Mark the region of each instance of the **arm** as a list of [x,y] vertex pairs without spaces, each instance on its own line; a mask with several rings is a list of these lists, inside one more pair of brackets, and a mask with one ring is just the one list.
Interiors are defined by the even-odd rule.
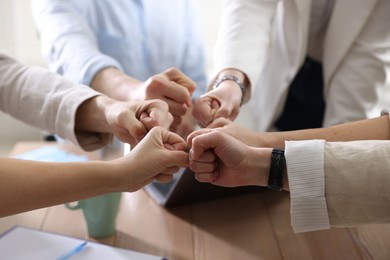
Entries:
[[[250,86],[255,86],[263,67],[271,34],[271,26],[275,14],[278,1],[232,0],[234,1],[227,1],[223,11],[220,30],[215,48],[215,76],[212,80],[209,89],[213,86],[216,79],[226,74],[233,74],[240,78],[247,88],[244,102],[250,99],[251,93],[254,89]],[[196,104],[196,115],[199,122],[203,125],[208,125],[215,119],[221,116],[227,118],[234,119],[238,114],[241,101],[241,94],[240,90],[236,84],[230,81],[224,81],[216,90],[212,90],[202,97],[202,100]]]
[[364,140],[390,140],[390,130],[389,117],[385,115],[376,118],[368,119],[322,128],[311,129],[291,131],[273,132],[255,132],[239,126],[225,119],[219,119],[208,127],[211,128],[221,127],[221,130],[249,145],[257,147],[277,147],[284,148],[286,140],[298,140],[321,139],[328,141],[341,141]]
[[[390,174],[388,173],[390,165],[390,141],[383,141],[373,140],[369,141],[327,142],[323,140],[309,140],[305,141],[286,141],[286,167],[283,178],[283,189],[290,191],[291,203],[291,220],[295,232],[304,232],[330,228],[332,226],[354,226],[362,224],[390,222],[390,210],[388,206],[389,197],[387,189],[390,184]],[[256,148],[245,145],[229,135],[218,130],[202,129],[191,134],[188,139],[188,143],[191,148],[190,153],[190,167],[195,173],[197,180],[203,182],[209,182],[217,185],[229,187],[249,185],[266,186],[270,167],[270,155],[273,148]]]
[[74,132],[75,127],[76,111],[83,102],[100,94],[83,85],[76,85],[69,82],[63,78],[42,68],[25,66],[6,56],[0,54],[0,84],[1,110],[20,120],[32,125],[60,135],[76,144],[82,145],[85,141],[94,145],[103,146],[106,140],[110,139],[108,134],[103,135],[96,139],[94,132],[84,136],[83,141],[78,139]]
[[47,61],[50,69],[64,76],[71,81],[86,85],[90,85],[95,74],[104,68],[113,67],[122,70],[121,66],[116,60],[109,56],[102,53],[99,49],[97,38],[95,33],[86,19],[86,14],[83,14],[81,10],[87,3],[74,4],[73,1],[43,0],[34,0],[32,3],[32,14],[39,33],[43,55]]
[[172,116],[168,111],[168,106],[161,100],[151,100],[143,102],[123,102],[115,101],[94,91],[87,86],[72,84],[60,76],[41,68],[25,66],[4,55],[0,55],[0,84],[1,110],[16,118],[32,125],[60,135],[62,137],[69,140],[87,150],[92,150],[102,147],[110,141],[113,133],[123,141],[135,145],[153,126],[161,126],[168,128],[173,120]]
[[333,227],[346,227],[377,223],[386,223],[390,221],[390,211],[388,205],[389,197],[387,188],[390,184],[389,166],[390,144],[388,140],[353,141],[345,142],[326,142],[319,140],[309,140],[307,141],[287,141],[286,146],[286,154],[288,178],[290,184],[291,210],[292,225],[295,232],[313,231]]
[[155,178],[161,181],[170,181],[174,173],[181,167],[186,167],[188,163],[188,156],[185,151],[185,141],[178,136],[160,127],[155,127],[127,156],[111,161],[102,161],[58,163],[39,162],[4,158],[0,158],[0,174],[1,178],[0,187],[0,217],[48,206],[64,203],[112,192],[134,192],[150,182]]

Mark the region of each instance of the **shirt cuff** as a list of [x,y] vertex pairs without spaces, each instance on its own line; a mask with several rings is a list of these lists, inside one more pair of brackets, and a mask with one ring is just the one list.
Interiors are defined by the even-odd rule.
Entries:
[[124,71],[123,70],[120,64],[114,59],[109,56],[105,55],[101,55],[93,58],[88,61],[80,74],[80,78],[76,79],[78,83],[90,86],[95,75],[101,70],[108,67],[114,67],[122,71]]
[[324,140],[309,140],[305,141],[286,141],[285,147],[285,152],[291,201],[291,207],[290,209],[292,226],[295,233],[319,230],[330,228],[329,219],[326,202],[325,193],[324,164]]

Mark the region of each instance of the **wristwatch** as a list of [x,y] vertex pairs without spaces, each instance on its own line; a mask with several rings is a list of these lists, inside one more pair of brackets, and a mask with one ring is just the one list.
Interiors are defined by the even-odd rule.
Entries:
[[270,169],[268,179],[268,188],[275,191],[282,191],[283,187],[283,176],[286,165],[286,162],[284,154],[284,150],[278,149],[272,149]]
[[242,94],[241,99],[240,107],[243,103],[246,91],[246,89],[243,82],[237,77],[232,75],[226,75],[221,78],[217,79],[216,80],[214,84],[213,89],[215,89],[224,81],[228,80],[236,82],[240,89]]

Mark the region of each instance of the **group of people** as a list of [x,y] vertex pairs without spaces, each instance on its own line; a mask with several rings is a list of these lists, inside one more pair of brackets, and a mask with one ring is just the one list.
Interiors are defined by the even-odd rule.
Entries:
[[[42,51],[50,71],[23,65],[6,56],[0,56],[0,106],[3,111],[28,123],[59,135],[87,150],[95,150],[108,144],[114,136],[133,147],[129,154],[116,160],[75,163],[45,163],[2,158],[0,193],[9,199],[0,202],[0,216],[118,191],[136,191],[153,180],[168,182],[180,167],[190,167],[197,180],[227,187],[249,185],[267,186],[274,190],[290,191],[292,227],[296,233],[329,228],[390,221],[389,194],[386,189],[390,181],[390,127],[388,113],[368,120],[369,111],[377,104],[380,88],[385,84],[390,46],[390,2],[383,0],[365,2],[308,0],[288,1],[226,0],[215,50],[215,74],[208,83],[206,75],[204,50],[195,2],[191,0],[151,1],[83,1],[33,0],[32,9],[42,45]],[[243,104],[251,107],[256,129],[250,130],[233,123]]]

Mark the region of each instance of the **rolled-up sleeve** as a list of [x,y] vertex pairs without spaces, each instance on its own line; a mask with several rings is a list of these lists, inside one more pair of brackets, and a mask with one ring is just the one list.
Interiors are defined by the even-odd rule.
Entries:
[[49,65],[50,70],[62,75],[71,81],[81,84],[90,85],[95,74],[102,69],[108,67],[114,67],[123,70],[120,64],[116,60],[109,56],[102,53],[99,49],[98,42],[95,34],[92,30],[87,21],[80,12],[78,8],[70,1],[62,1],[34,0],[32,3],[32,11],[34,20],[37,26],[40,37],[42,53]]
[[324,140],[309,140],[307,141],[286,141],[285,151],[291,200],[291,222],[295,233],[325,229],[329,229],[330,227],[325,194],[324,159]]
[[36,127],[55,133],[64,138],[81,147],[85,150],[94,150],[108,144],[112,137],[109,133],[85,132],[75,133],[75,125],[76,113],[81,104],[87,100],[101,94],[84,85],[77,85],[70,82],[61,77],[42,68],[23,65],[4,55],[0,55],[0,109],[14,117]]

